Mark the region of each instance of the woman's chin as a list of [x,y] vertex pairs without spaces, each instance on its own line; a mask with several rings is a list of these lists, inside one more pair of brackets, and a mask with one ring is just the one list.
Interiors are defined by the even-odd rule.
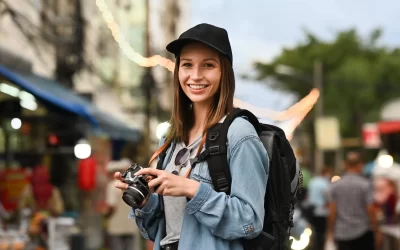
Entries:
[[203,105],[207,103],[210,103],[208,102],[209,98],[198,96],[190,96],[189,98],[194,105]]
[[193,104],[198,103],[204,102],[205,99],[206,101],[206,98],[200,95],[188,95],[188,96],[190,100]]

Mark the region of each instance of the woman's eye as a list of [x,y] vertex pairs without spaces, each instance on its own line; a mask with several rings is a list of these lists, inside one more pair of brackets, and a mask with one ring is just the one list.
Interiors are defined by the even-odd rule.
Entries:
[[213,67],[213,64],[209,63],[207,63],[202,66],[205,68],[209,68]]
[[189,63],[184,63],[180,66],[185,67],[189,67],[192,65]]

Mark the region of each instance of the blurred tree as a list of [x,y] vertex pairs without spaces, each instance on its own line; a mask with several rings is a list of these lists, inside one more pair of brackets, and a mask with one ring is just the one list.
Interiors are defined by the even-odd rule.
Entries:
[[[313,86],[312,79],[314,61],[319,59],[323,64],[323,106],[325,115],[333,115],[339,118],[342,136],[347,137],[359,136],[361,125],[368,121],[375,121],[379,119],[379,111],[382,105],[391,98],[400,96],[400,48],[389,48],[379,43],[382,33],[380,29],[373,30],[367,38],[360,37],[356,30],[351,29],[339,32],[333,41],[322,40],[310,32],[305,31],[305,40],[292,48],[287,48],[270,63],[263,63],[259,62],[255,64],[258,80],[274,79],[274,81],[268,81],[273,87],[296,94],[300,97],[307,95]],[[307,118],[306,123],[311,128],[310,118]],[[285,70],[276,70],[280,67]]]

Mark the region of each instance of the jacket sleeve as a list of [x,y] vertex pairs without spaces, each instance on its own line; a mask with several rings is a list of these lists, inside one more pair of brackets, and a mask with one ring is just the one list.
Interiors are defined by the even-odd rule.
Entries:
[[268,177],[269,165],[269,161],[267,153],[262,143],[252,125],[247,121],[241,118],[237,118],[232,124],[228,133],[228,161],[232,179],[231,190],[231,194],[227,195],[222,192],[216,192],[211,185],[201,182],[198,190],[196,194],[188,203],[187,208],[187,213],[195,215],[199,222],[209,228],[213,235],[229,240],[244,238],[250,239],[256,237],[262,231],[264,218],[264,199]]
[[135,218],[136,223],[140,231],[142,236],[147,239],[154,241],[158,230],[159,225],[159,221],[161,217],[161,208],[158,195],[156,194],[151,194],[146,204],[143,208],[139,209],[133,209],[129,217],[131,218]]
[[[160,202],[158,194],[151,194],[148,201],[143,208],[139,209],[132,209],[131,213],[128,218],[135,218],[138,227],[140,231],[142,236],[147,239],[154,241],[158,230],[160,219],[162,216],[162,211]],[[162,137],[158,146],[161,147],[165,141],[165,137]]]

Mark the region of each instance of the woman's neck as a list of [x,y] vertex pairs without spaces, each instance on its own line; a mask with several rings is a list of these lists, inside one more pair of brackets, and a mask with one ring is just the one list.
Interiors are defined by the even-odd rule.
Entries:
[[191,132],[197,135],[202,132],[203,132],[207,118],[208,113],[209,111],[210,105],[201,103],[194,103],[193,106],[194,121],[193,126],[191,130]]

